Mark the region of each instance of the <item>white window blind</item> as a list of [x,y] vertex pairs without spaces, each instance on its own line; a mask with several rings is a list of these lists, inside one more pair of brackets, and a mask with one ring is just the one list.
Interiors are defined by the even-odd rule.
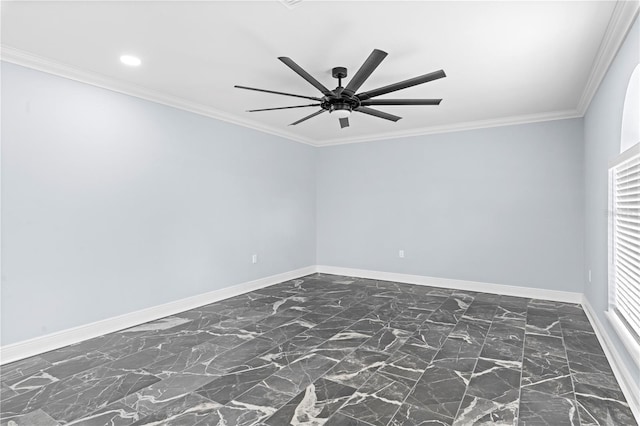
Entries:
[[640,342],[640,150],[633,149],[623,155],[611,169],[611,198],[613,211],[612,232],[612,274],[610,307],[628,329],[636,342]]

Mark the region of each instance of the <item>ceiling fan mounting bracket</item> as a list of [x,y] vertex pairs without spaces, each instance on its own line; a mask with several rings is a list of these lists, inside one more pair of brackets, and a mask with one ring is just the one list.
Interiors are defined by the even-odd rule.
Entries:
[[346,78],[347,76],[347,68],[345,67],[334,67],[332,70],[332,76],[335,78],[339,79]]

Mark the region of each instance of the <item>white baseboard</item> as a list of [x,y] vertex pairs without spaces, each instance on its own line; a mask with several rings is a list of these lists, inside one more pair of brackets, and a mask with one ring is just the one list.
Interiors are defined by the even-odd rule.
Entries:
[[620,354],[603,325],[600,321],[593,308],[586,297],[584,297],[582,303],[584,310],[590,321],[597,337],[610,363],[615,376],[626,398],[631,410],[638,421],[640,421],[640,391],[634,382],[631,374],[628,370],[621,358]]
[[271,285],[297,278],[314,273],[316,269],[315,265],[258,279],[160,305],[76,327],[56,332],[24,341],[0,347],[0,364],[4,364],[53,350],[85,340],[131,327],[215,302]]
[[574,303],[578,304],[582,302],[582,293],[561,291],[545,289],[480,282],[415,275],[338,267],[318,265],[317,272],[322,273],[398,282],[460,290],[473,291],[512,296],[556,301],[568,303]]
[[447,288],[550,300],[573,303],[581,303],[582,295],[577,293],[497,284],[395,273],[318,265],[314,265],[240,284],[118,316],[42,336],[28,340],[0,347],[0,365],[46,352],[92,338],[131,327],[211,303],[281,282],[301,277],[316,272],[414,284]]

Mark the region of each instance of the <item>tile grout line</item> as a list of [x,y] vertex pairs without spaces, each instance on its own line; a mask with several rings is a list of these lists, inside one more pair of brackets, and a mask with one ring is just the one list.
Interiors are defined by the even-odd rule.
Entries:
[[[489,333],[493,324],[495,317],[495,311],[491,323],[488,330],[484,337],[483,343],[481,347],[475,362],[474,367],[469,378],[469,382],[466,387],[463,395],[461,399],[456,413],[453,419],[453,424],[459,416],[463,401],[467,394],[469,387],[472,378],[478,363],[480,359],[481,354],[485,344],[486,344],[486,340]],[[498,300],[498,305],[501,297]],[[470,303],[469,307],[472,305]],[[475,297],[474,300],[475,302]]]
[[[116,402],[120,402],[126,406],[130,408],[135,410],[135,407],[132,406],[128,404],[124,403],[124,399],[125,399],[131,395],[133,395],[149,387],[149,386],[146,387],[141,389],[131,394],[123,396],[123,397],[119,399],[108,404],[108,405],[112,404]],[[261,333],[254,337],[254,339],[261,337],[263,334],[268,332],[279,327],[286,325],[298,319],[307,314],[304,314],[297,317],[292,317],[290,321],[286,323],[279,326],[274,327]],[[226,353],[243,344],[247,342],[242,342],[237,345],[227,349],[226,351],[221,352],[218,356],[224,353]],[[271,350],[279,345],[277,345],[273,347],[268,349],[260,354],[259,354],[252,358],[252,359],[257,358],[263,355],[270,350]],[[195,346],[199,346],[200,345],[196,345],[194,346],[174,354],[172,355],[178,355],[178,354],[183,352],[192,351]],[[264,320],[266,317],[246,325],[248,326],[257,324]],[[209,325],[218,325],[223,321],[227,320],[222,318],[217,322]],[[218,404],[220,404],[219,402],[210,399],[199,394],[197,395],[199,395],[206,399]],[[87,415],[90,415],[94,413],[103,409],[105,407],[101,407]],[[186,396],[191,393],[196,393],[197,388],[196,390],[187,393],[182,396],[182,397]],[[199,344],[203,344],[216,339],[214,338],[201,343]],[[212,381],[217,379],[219,377],[213,377],[209,383]],[[193,320],[186,323],[184,324],[189,324],[197,320]],[[287,340],[287,341],[292,339],[297,336],[297,335],[290,337],[292,338]],[[248,392],[248,390],[242,394],[238,396],[238,397],[245,394],[244,393]],[[143,419],[148,416],[145,416],[140,419],[141,420]],[[150,373],[149,374],[155,376],[153,377],[158,377]],[[241,326],[240,329],[241,329],[245,330]],[[150,336],[154,333],[149,333]],[[160,378],[160,381],[165,380]],[[79,419],[77,419],[72,420],[75,421]],[[227,404],[222,404],[224,406]],[[329,317],[328,319],[333,317]],[[121,332],[117,332],[115,333],[119,333]],[[295,396],[291,398],[295,398]],[[301,332],[302,333],[297,333],[299,334],[303,333]],[[118,359],[114,360],[117,361]],[[99,367],[94,367],[96,368],[100,367],[98,366]],[[88,371],[87,369],[85,372]],[[130,356],[132,355],[127,355]],[[127,357],[122,357],[125,358]],[[118,358],[121,359],[123,358]],[[166,377],[169,378],[171,377]],[[205,386],[207,385],[202,385]]]
[[[407,394],[401,403],[400,408],[405,404],[407,399],[415,389],[417,385],[421,378],[425,375],[427,370],[433,361],[444,345],[444,344],[459,322],[459,319],[454,325],[454,326],[448,334],[446,339],[444,339],[437,352],[433,356],[431,360],[420,377],[416,381],[414,385],[411,389]],[[435,309],[429,317],[423,323],[427,321],[440,307],[446,303],[446,301],[452,298],[455,291],[447,298],[443,302],[439,308]],[[461,319],[469,308],[472,302],[467,307],[460,318]],[[388,425],[393,419],[397,413],[399,409],[398,409],[387,424]],[[451,419],[454,421],[456,416]],[[466,394],[466,388],[465,391]],[[475,301],[475,296],[474,299]],[[457,411],[456,414],[457,416]],[[448,416],[443,416],[446,417]]]
[[[286,325],[291,323],[299,319],[308,313],[301,315],[296,317],[292,317],[291,320],[283,324],[264,331],[256,336],[254,339],[260,337],[264,334],[270,331]],[[249,360],[247,362],[260,357],[269,351],[276,347],[289,341],[293,339],[300,334],[305,333],[302,330],[301,332],[293,336],[284,342],[277,344],[274,346],[255,356]],[[247,393],[258,385],[267,378],[265,378],[241,394],[235,397],[232,401],[238,398]],[[230,348],[218,355],[218,356],[224,353],[228,352],[237,347],[247,342],[243,342],[231,348]],[[200,396],[208,400],[217,404],[220,404],[220,403],[205,396],[198,394]],[[265,319],[266,317],[258,320],[247,325],[248,326],[257,324]],[[337,316],[337,314],[333,315],[324,320],[326,321]],[[291,399],[287,401],[287,403],[297,397],[297,395],[293,395]],[[184,395],[185,396],[191,393],[196,393],[197,389]],[[117,401],[122,401],[130,395],[128,395]],[[214,377],[209,383],[217,379],[219,377]],[[311,347],[310,349],[316,348],[318,345]],[[221,404],[224,408],[228,404]],[[123,404],[128,406],[133,409],[135,408],[123,403]],[[282,368],[286,368],[289,364],[285,365],[287,366],[282,366]],[[267,377],[275,375],[277,373],[274,373]],[[317,296],[314,296],[310,299],[317,298]],[[227,374],[233,370],[235,370],[235,368],[226,373]],[[316,326],[320,324],[325,321],[321,321],[323,322],[316,324]],[[215,324],[218,324],[224,320],[222,320]],[[264,420],[269,419],[268,418],[262,419]],[[189,350],[188,348],[183,351]],[[200,387],[206,386],[206,384],[202,386]]]
[[[397,413],[413,390],[424,373],[423,371],[423,374],[417,379],[415,384],[414,385],[407,394],[400,404],[400,407],[394,412],[389,421],[387,425],[392,421]],[[452,296],[448,296],[438,307],[432,311],[426,319],[422,321],[421,325],[425,323],[431,316],[436,311]],[[355,393],[371,379],[372,376],[378,372],[379,368],[378,367],[372,375],[359,387],[355,389],[357,390],[353,393]],[[342,408],[346,405],[350,398],[349,398],[341,405],[335,411],[328,419],[329,419]],[[399,347],[396,351],[387,358],[388,359],[398,352],[400,348]],[[391,321],[402,314],[402,312],[397,315],[388,321],[390,322]],[[356,348],[356,350],[363,346],[365,342],[364,341],[361,345]],[[415,330],[412,334],[412,335],[415,334]],[[360,422],[360,419],[356,419],[359,420]],[[383,329],[385,328],[384,326]]]
[[[433,362],[433,358],[437,355],[437,351],[433,356],[432,360],[429,363],[423,372],[410,389],[401,402],[399,407],[393,414],[390,419],[387,423],[387,426],[391,423],[399,411],[406,402],[407,399],[411,394],[416,387],[419,381],[424,375],[429,366]],[[421,325],[427,322],[432,315],[443,305],[452,297],[453,291],[449,297],[448,297],[435,309],[429,315],[421,324]],[[449,333],[450,334],[455,327],[455,324]],[[400,348],[395,351],[398,352]],[[442,344],[439,349],[440,351]],[[416,333],[414,332],[412,335]]]
[[[362,385],[355,390],[354,395],[360,389],[377,373],[380,368],[378,368],[372,373],[370,377],[365,380]],[[329,419],[342,408],[346,405],[346,403],[352,398],[348,398],[342,405],[341,404],[338,408],[328,419]],[[398,408],[391,417],[389,421],[390,422],[391,422],[397,413],[397,411],[400,409]],[[364,345],[366,341],[360,345],[352,352],[350,353],[353,353]],[[399,351],[399,347],[393,354],[389,355],[389,356],[387,359],[391,358],[393,355],[394,354]],[[393,320],[393,318],[395,318],[401,314],[401,313],[389,320],[389,322]],[[401,401],[400,408],[406,399],[406,396],[405,398],[405,400],[404,398],[402,403]],[[422,324],[427,321],[428,318],[421,323]],[[411,392],[411,390],[407,395],[407,397]],[[383,328],[381,330],[385,328],[386,328],[384,325]],[[358,419],[356,419],[360,421],[362,420]],[[375,335],[377,332],[373,334]],[[340,413],[343,414],[344,416],[344,413]],[[430,313],[429,317],[431,315]],[[417,385],[417,380],[416,383]],[[415,383],[414,386],[415,388]],[[369,422],[364,422],[367,423]],[[375,352],[377,352],[376,350]],[[381,353],[383,353],[382,351]],[[328,378],[327,380],[329,380]],[[350,417],[349,415],[348,417]],[[446,302],[446,299],[445,300]],[[443,302],[444,304],[444,301]],[[374,311],[375,313],[375,310]],[[435,310],[434,311],[435,313]]]
[[[447,337],[439,347],[437,352],[433,356],[429,363],[423,372],[420,376],[416,381],[402,401],[399,407],[393,415],[387,424],[387,426],[391,423],[400,409],[406,402],[408,398],[415,389],[417,385],[420,380],[424,375],[431,364],[444,344],[444,342],[448,339],[450,334],[452,333],[459,321],[459,319],[451,329]],[[438,308],[434,309],[431,313],[421,324],[426,323],[434,313],[444,305],[448,300],[452,298],[455,290],[438,306]],[[471,302],[465,311],[466,312],[471,304]],[[399,347],[397,351],[395,352],[399,351]],[[465,314],[463,314],[460,318]]]
[[[415,382],[413,386],[412,386],[407,394],[403,399],[400,404],[400,405],[396,411],[395,411],[386,425],[388,426],[390,423],[395,417],[400,409],[405,404],[407,399],[411,394],[417,385],[419,381],[424,375],[429,366],[433,361],[433,357],[432,359],[427,366],[423,372],[420,376]],[[444,303],[452,297],[453,296],[450,296],[446,299],[445,299],[439,307],[433,310],[433,312],[420,324],[424,324]],[[437,352],[434,354],[434,358],[436,356]],[[453,327],[450,332],[453,331]],[[398,348],[399,349],[395,351],[397,352],[400,349]]]
[[[423,372],[421,376],[416,380],[414,384],[407,393],[403,399],[400,403],[400,405],[393,414],[387,423],[387,426],[394,419],[396,415],[411,393],[415,388],[417,386],[418,382],[425,372]],[[363,342],[347,355],[339,361],[326,372],[325,374],[330,371],[337,365],[342,361],[355,352],[359,349],[362,348],[368,339]],[[453,297],[451,295],[442,301],[443,302],[429,314],[429,316],[423,320],[420,324],[421,325],[428,321],[431,316],[435,312],[448,300]],[[361,385],[355,390],[354,394],[357,392],[371,380],[371,378],[381,369],[378,368],[364,381],[362,385]],[[352,398],[349,398],[339,406],[327,419],[327,421],[334,415],[340,411],[347,403]],[[402,315],[403,311],[399,311],[401,312],[396,315],[384,323],[390,323],[394,319]],[[378,332],[386,328],[390,330],[393,329],[385,325],[379,330],[374,333],[371,337],[375,336]],[[347,330],[354,324],[363,319],[365,319],[364,317],[360,317],[359,319],[355,321],[352,325],[343,329],[342,331]],[[385,305],[390,302],[388,302],[381,306],[371,311],[367,315],[374,313]],[[391,358],[395,354],[399,352],[400,348],[391,353],[387,359]],[[452,329],[450,333],[451,333],[457,324],[458,324],[459,320],[458,320]],[[473,302],[471,302],[465,311],[466,312],[469,308]],[[396,298],[389,298],[391,303]],[[354,418],[343,413],[340,413],[350,418]],[[356,420],[369,424],[369,423],[359,419]],[[367,300],[374,297],[373,295],[369,297],[368,296]],[[299,395],[295,395],[292,399],[296,398]],[[434,355],[434,359],[437,354],[437,351]],[[464,312],[460,318],[464,317]],[[421,327],[419,325],[416,331]],[[336,318],[339,314],[334,315]],[[393,381],[401,383],[397,380]],[[416,332],[414,331],[411,336]],[[378,351],[372,351],[375,352],[380,352]],[[440,348],[443,346],[441,344]],[[384,353],[383,351],[379,353]],[[328,341],[329,339],[325,340]],[[428,363],[431,364],[431,362]],[[486,335],[485,338],[486,340]],[[426,372],[426,367],[425,370]],[[328,380],[330,379],[325,379]],[[455,416],[454,419],[455,421]]]
[[[321,378],[334,367],[338,364],[343,360],[353,353],[365,343],[366,341],[360,345],[352,350],[352,351],[347,353],[344,357],[339,360],[321,375],[315,380],[317,380]],[[340,317],[338,312],[335,314],[329,317],[317,325],[319,325],[333,318],[345,319],[346,320],[351,320],[351,318],[348,318]],[[350,325],[342,329],[335,334],[338,334],[347,330],[360,320],[364,319],[364,317],[361,317],[355,321]],[[268,378],[268,377],[267,377],[240,395],[237,396],[234,400],[249,392],[250,391],[261,383]],[[301,389],[301,391],[292,396],[288,401],[276,410],[276,412],[294,399],[298,397],[299,393],[303,391]],[[345,310],[351,308],[349,307],[354,306],[370,299],[374,297],[374,295],[371,295],[361,301],[357,302],[350,306],[345,308]],[[317,348],[328,341],[332,336],[323,341],[323,342],[310,348],[309,349],[310,352]],[[365,315],[365,316],[370,314],[383,307],[384,305],[372,310]],[[284,342],[282,343],[285,343],[291,340],[297,336],[304,333],[304,331],[300,333],[299,333],[291,338]],[[282,367],[283,369],[288,367],[290,364],[294,363],[299,359],[296,359],[290,363],[285,366]],[[270,415],[260,421],[265,421],[269,419],[272,415]],[[256,358],[260,357],[260,356],[269,351],[265,351],[263,354],[256,356]],[[275,372],[269,376],[270,377],[278,374]],[[347,401],[336,410],[336,412],[347,402]],[[387,327],[382,327],[381,330],[385,328]],[[222,405],[226,407],[226,404]],[[377,332],[373,334],[374,336]],[[368,424],[370,423],[366,422],[364,422]],[[292,321],[294,321],[293,318]],[[270,350],[274,348],[269,349]],[[282,324],[285,325],[287,324]],[[215,402],[217,401],[212,401]]]
[[[282,366],[282,368],[263,379],[247,390],[230,401],[229,403],[241,397],[262,383],[262,382],[270,377],[277,375],[277,372],[281,370],[290,366],[290,364],[294,363],[298,360],[304,356],[301,356],[292,361],[292,362]],[[276,347],[281,345],[292,340],[296,337],[308,330],[305,330],[293,336],[287,340],[271,348],[256,356],[251,359],[259,358],[269,351]],[[338,317],[339,313],[337,313],[316,324],[317,326],[333,318],[348,319],[346,318]],[[294,395],[284,404],[276,410],[276,412],[297,397],[300,392],[299,392]],[[284,326],[302,317],[307,314],[305,314],[298,317],[292,318],[291,321],[277,327],[272,328],[274,329]],[[325,339],[323,342],[311,347],[308,351],[310,352],[317,348],[330,339]],[[362,301],[353,304],[352,306],[362,302],[371,298],[371,295]],[[319,378],[324,376],[327,372],[331,370],[332,367],[325,371]],[[349,326],[340,330],[337,334],[338,334],[349,328]],[[343,359],[353,352],[351,352],[340,360],[337,361],[336,365]],[[272,416],[268,416],[259,421],[267,420]],[[267,330],[259,335],[259,337],[271,330]],[[210,401],[214,402],[219,403],[219,402],[212,400]],[[318,298],[316,295],[312,298]],[[307,329],[310,330],[316,326]],[[227,404],[222,404],[223,406],[227,406]],[[350,306],[344,309],[349,309]],[[205,397],[206,399],[210,399]]]
[[581,419],[579,407],[576,396],[574,379],[570,364],[569,365],[567,349],[562,324],[560,320],[560,312],[558,312],[558,322],[565,356],[566,362],[567,367],[571,381],[572,389],[572,393],[573,401],[575,405],[576,414],[578,421],[578,425],[582,425],[582,419]]
[[522,392],[524,371],[525,359],[525,352],[527,336],[526,328],[528,320],[528,302],[527,304],[527,308],[525,312],[525,319],[523,340],[522,347],[522,359],[520,373],[520,379],[518,397],[518,410],[515,421],[515,424],[518,425],[520,424],[520,420],[522,401]]

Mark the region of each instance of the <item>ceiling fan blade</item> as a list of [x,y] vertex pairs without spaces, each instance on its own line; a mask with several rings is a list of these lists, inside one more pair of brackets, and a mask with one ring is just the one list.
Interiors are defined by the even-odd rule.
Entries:
[[291,125],[296,125],[300,123],[316,116],[326,111],[327,110],[321,109],[320,110],[313,113],[297,121],[290,124]]
[[362,106],[390,105],[418,105],[439,105],[442,99],[378,99],[380,100],[372,99],[361,101]]
[[414,86],[445,77],[447,76],[443,70],[437,71],[420,76],[396,83],[366,92],[355,95],[361,100],[365,100],[388,93]]
[[300,98],[313,100],[318,101],[322,101],[322,99],[316,97],[312,97],[301,95],[292,94],[283,92],[255,88],[244,86],[238,85],[233,86],[237,88],[255,91],[268,93],[288,96]]
[[376,49],[374,49],[370,55],[353,77],[344,89],[342,93],[352,96],[360,87],[388,54],[386,52]]
[[349,127],[349,121],[348,117],[344,117],[346,118],[339,118],[340,127],[342,128]]
[[385,119],[396,122],[402,118],[398,116],[387,113],[374,109],[366,107],[361,106],[355,109],[355,111],[356,111],[377,117]]
[[333,92],[328,89],[312,76],[308,73],[291,59],[287,57],[279,57],[278,59],[282,61],[286,65],[325,95],[328,96],[333,96]]
[[319,106],[322,104],[309,104],[307,105],[292,106],[282,107],[269,108],[259,109],[249,110],[246,112],[255,112],[266,111],[279,110],[288,109],[299,108],[310,107]]

